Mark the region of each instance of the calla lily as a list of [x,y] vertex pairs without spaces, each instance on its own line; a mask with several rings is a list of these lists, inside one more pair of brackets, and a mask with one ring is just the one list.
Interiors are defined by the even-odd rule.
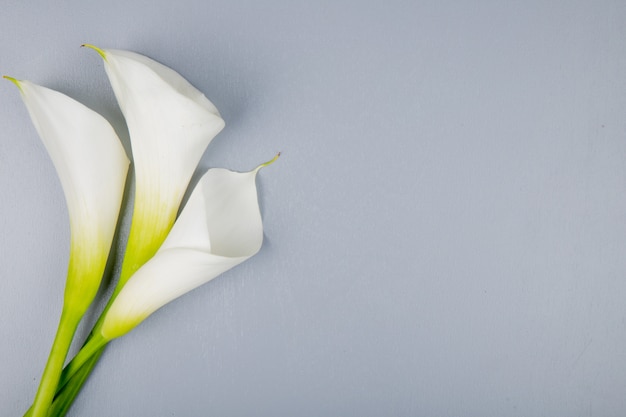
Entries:
[[58,92],[29,82],[6,77],[17,85],[33,122],[54,164],[64,192],[69,213],[70,229],[70,255],[63,310],[56,338],[35,401],[33,415],[44,415],[52,398],[71,340],[79,321],[95,296],[101,281],[114,235],[123,194],[129,161],[119,140],[110,124],[101,116],[74,100]]
[[120,209],[129,162],[124,150],[113,128],[103,117],[76,101],[58,92],[27,81],[19,81],[5,76],[17,85],[34,124],[54,164],[64,192],[69,213],[71,240],[70,260],[66,293],[66,303],[70,303],[78,310],[86,309],[97,292],[111,246]]
[[106,71],[127,124],[130,134],[136,181],[134,211],[128,246],[130,250],[126,255],[118,288],[122,287],[128,278],[155,253],[172,226],[191,177],[204,151],[210,142],[224,128],[224,122],[215,106],[199,91],[175,71],[142,55],[126,51],[102,49],[87,45],[96,50],[104,59]]
[[104,339],[109,340],[124,335],[159,308],[176,298],[209,281],[229,269],[248,259],[260,250],[263,239],[263,227],[257,197],[255,178],[260,168],[274,161],[275,159],[249,172],[239,173],[223,169],[211,169],[202,178],[192,193],[180,216],[163,244],[152,259],[134,274],[121,291],[106,314],[100,331]]

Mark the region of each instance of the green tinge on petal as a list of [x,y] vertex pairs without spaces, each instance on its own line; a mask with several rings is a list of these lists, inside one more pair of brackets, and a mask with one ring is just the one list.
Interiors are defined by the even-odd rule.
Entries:
[[86,47],[95,50],[105,61],[106,59],[106,53],[101,49],[91,44],[82,44],[81,47]]
[[22,92],[22,88],[20,84],[20,81],[12,77],[4,75],[3,78],[8,80],[12,82],[17,86],[20,91],[21,92]]
[[259,170],[272,164],[280,157],[281,153],[282,152],[278,152],[272,159],[266,162],[259,165],[255,170]]

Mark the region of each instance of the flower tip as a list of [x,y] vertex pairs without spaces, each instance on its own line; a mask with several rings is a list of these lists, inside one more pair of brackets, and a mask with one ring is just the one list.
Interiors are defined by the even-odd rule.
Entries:
[[22,90],[22,86],[21,88],[20,80],[18,80],[15,78],[5,75],[4,74],[3,78],[8,80],[15,84],[18,88],[21,92]]
[[272,159],[266,162],[259,165],[254,171],[257,171],[272,164],[280,157],[281,153],[282,152],[278,152]]
[[95,50],[105,61],[106,59],[106,53],[102,49],[95,46],[91,44],[82,44],[81,47],[86,47]]

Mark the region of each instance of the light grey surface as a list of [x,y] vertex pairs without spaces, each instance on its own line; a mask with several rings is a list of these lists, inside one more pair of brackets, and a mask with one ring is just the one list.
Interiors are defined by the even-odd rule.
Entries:
[[[106,115],[125,138],[124,125],[97,54],[77,47],[84,42],[143,53],[179,71],[216,103],[228,125],[205,154],[199,172],[216,165],[245,171],[282,150],[280,161],[260,174],[259,183],[266,238],[260,255],[161,310],[128,336],[111,344],[69,416],[626,416],[626,24],[626,3],[622,1],[320,1],[156,1],[4,1],[0,13],[0,72],[61,90]],[[0,416],[20,416],[33,398],[57,322],[68,253],[68,223],[63,195],[53,169],[13,85],[3,83],[0,92]]]

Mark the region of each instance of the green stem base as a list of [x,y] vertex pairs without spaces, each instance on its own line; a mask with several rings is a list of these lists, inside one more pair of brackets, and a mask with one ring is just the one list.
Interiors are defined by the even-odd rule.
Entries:
[[46,417],[48,409],[54,398],[57,389],[57,385],[74,335],[81,318],[81,315],[69,313],[65,309],[62,313],[57,331],[46,366],[44,370],[38,390],[33,403],[31,417]]

